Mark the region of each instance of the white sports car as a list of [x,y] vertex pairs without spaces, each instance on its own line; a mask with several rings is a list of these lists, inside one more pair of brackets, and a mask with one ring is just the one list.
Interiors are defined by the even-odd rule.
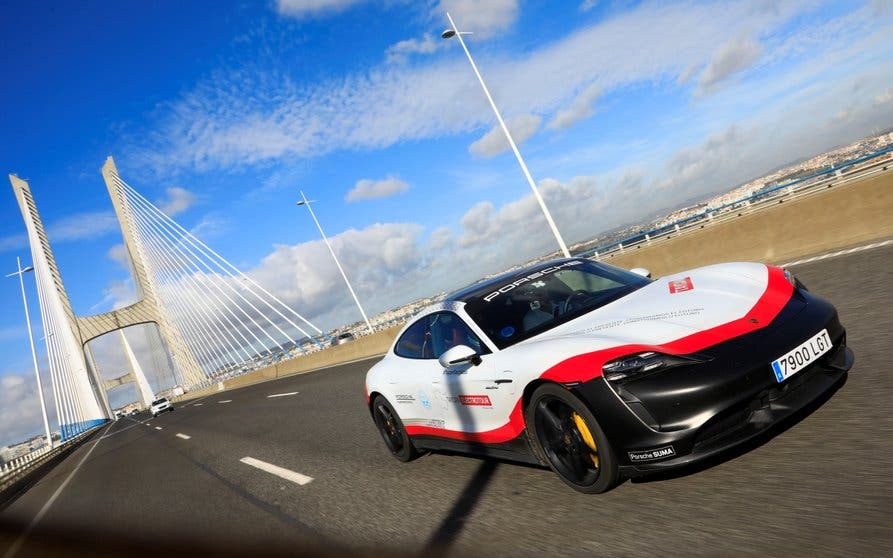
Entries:
[[571,488],[594,494],[611,488],[620,479],[683,465],[708,457],[758,435],[838,385],[854,361],[834,306],[810,293],[784,269],[753,263],[730,263],[699,268],[656,280],[604,264],[582,259],[563,259],[530,267],[467,287],[422,311],[400,333],[386,356],[366,376],[367,401],[373,418],[391,454],[405,462],[424,450],[459,451],[549,465]]

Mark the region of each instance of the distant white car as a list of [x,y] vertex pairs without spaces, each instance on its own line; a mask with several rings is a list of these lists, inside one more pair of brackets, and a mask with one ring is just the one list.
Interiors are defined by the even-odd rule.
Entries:
[[174,408],[171,403],[167,398],[163,397],[152,402],[151,407],[151,412],[153,417],[157,417],[161,413],[167,411],[174,411]]

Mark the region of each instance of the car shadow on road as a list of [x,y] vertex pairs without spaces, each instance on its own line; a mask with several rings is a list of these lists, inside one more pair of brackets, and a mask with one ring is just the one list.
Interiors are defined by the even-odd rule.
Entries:
[[692,475],[733,460],[762,446],[799,423],[816,411],[829,400],[839,390],[844,386],[848,379],[848,374],[844,374],[832,387],[810,403],[766,431],[743,443],[702,461],[665,472],[653,473],[646,476],[630,479],[634,483],[648,483],[676,479]]
[[490,481],[498,466],[497,461],[487,459],[482,461],[477,470],[462,491],[459,497],[454,503],[449,512],[427,542],[423,550],[420,554],[425,555],[432,553],[440,555],[446,554],[463,529],[466,519],[470,516],[477,504],[486,486]]

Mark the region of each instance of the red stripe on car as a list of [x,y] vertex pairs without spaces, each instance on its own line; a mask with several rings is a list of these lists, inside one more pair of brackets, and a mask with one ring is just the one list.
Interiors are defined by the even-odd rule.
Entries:
[[[602,365],[613,359],[640,352],[652,351],[673,354],[689,354],[767,326],[780,312],[789,301],[793,293],[793,287],[784,275],[784,271],[779,267],[768,266],[767,288],[752,308],[742,318],[659,345],[643,345],[631,344],[574,356],[555,365],[542,374],[540,378],[560,383],[583,382],[602,376]],[[482,432],[467,432],[430,427],[406,426],[407,433],[412,436],[423,435],[442,437],[463,441],[486,443],[500,443],[510,441],[522,433],[525,427],[520,398],[511,412],[508,423],[496,429]]]

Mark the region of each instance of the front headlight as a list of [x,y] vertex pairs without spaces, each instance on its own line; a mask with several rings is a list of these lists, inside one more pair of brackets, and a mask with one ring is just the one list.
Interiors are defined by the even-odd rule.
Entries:
[[784,276],[795,289],[799,289],[804,291],[808,291],[804,284],[797,279],[789,270],[783,268]]
[[708,361],[708,357],[692,355],[681,356],[664,354],[655,352],[643,352],[610,361],[603,366],[603,376],[610,382],[618,382],[634,378],[643,377],[652,373],[683,365],[697,364]]

